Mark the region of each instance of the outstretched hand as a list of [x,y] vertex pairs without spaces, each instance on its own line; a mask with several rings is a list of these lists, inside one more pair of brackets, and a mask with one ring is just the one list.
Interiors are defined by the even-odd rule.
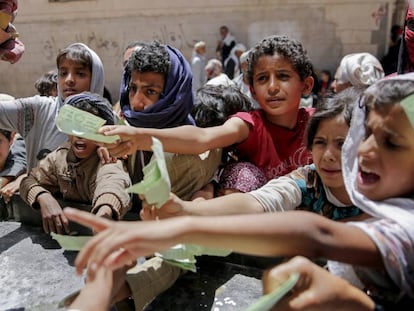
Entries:
[[185,215],[184,208],[184,201],[182,200],[174,194],[170,192],[170,197],[168,201],[163,205],[159,208],[157,208],[153,205],[151,205],[146,202],[144,197],[141,197],[142,201],[142,208],[140,212],[140,216],[142,220],[153,220],[162,219],[180,216]]
[[273,291],[293,273],[300,273],[300,278],[292,290],[292,294],[287,296],[278,303],[274,310],[317,310],[321,311],[326,310],[374,310],[374,303],[367,295],[344,280],[330,273],[326,270],[304,257],[298,256],[289,261],[266,271],[262,277],[264,293],[266,294]]
[[99,267],[104,266],[112,270],[115,270],[132,262],[140,256],[146,256],[151,255],[156,251],[167,249],[175,244],[174,237],[178,236],[173,232],[174,227],[169,224],[155,221],[139,222],[114,221],[105,219],[89,213],[70,208],[65,208],[64,213],[71,220],[79,223],[92,229],[97,233],[85,246],[79,253],[75,262],[77,273],[81,274],[84,268],[88,265],[93,264]]
[[124,158],[128,155],[134,154],[139,148],[138,143],[139,140],[137,136],[137,129],[131,126],[121,125],[108,125],[103,127],[98,131],[102,134],[109,136],[118,135],[120,138],[120,140],[114,143],[109,144],[107,143],[102,146],[107,148],[111,156],[119,158]]

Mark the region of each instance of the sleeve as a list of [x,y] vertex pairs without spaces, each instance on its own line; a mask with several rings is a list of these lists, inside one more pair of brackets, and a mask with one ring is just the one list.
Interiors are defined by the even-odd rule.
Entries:
[[283,176],[276,179],[270,180],[267,184],[260,188],[249,193],[251,195],[262,205],[265,212],[280,212],[284,211],[293,210],[300,205],[302,196],[301,191],[296,182],[292,179],[286,176]]
[[16,138],[11,148],[8,161],[7,160],[5,169],[1,172],[1,176],[6,176],[15,178],[26,172],[27,165],[26,158],[25,142],[24,142],[23,138],[19,137],[20,138]]
[[31,206],[36,208],[36,202],[37,196],[44,192],[55,193],[59,191],[59,185],[56,170],[56,151],[54,151],[45,158],[39,162],[38,166],[34,167],[29,173],[27,177],[22,180],[19,191],[21,196],[23,200]]
[[34,103],[36,97],[31,97],[27,98],[8,101],[0,101],[0,128],[11,131],[15,131],[25,137],[32,127],[33,126],[35,113],[34,109],[36,109]]
[[410,239],[410,235],[397,223],[389,219],[382,219],[369,222],[354,222],[349,224],[360,228],[372,239],[381,253],[385,268],[390,277],[399,288],[410,296],[414,298],[414,242]]
[[93,207],[91,212],[96,213],[99,208],[104,205],[110,206],[114,214],[114,219],[119,219],[130,209],[130,197],[126,190],[131,184],[130,176],[124,168],[122,163],[119,159],[116,163],[102,164],[99,166],[96,178],[96,187],[94,192],[92,205]]

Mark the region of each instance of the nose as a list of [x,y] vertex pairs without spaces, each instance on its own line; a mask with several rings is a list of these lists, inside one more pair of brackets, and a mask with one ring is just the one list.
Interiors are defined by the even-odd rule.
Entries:
[[269,78],[269,83],[268,92],[270,95],[274,95],[278,93],[280,89],[278,80],[277,78],[272,76],[272,77]]
[[130,92],[129,95],[130,107],[135,111],[141,111],[143,110],[145,106],[144,105],[143,95],[141,91],[139,89],[134,92]]
[[358,156],[367,159],[372,159],[376,157],[377,143],[375,139],[374,135],[371,134],[371,135],[361,142],[358,148]]
[[337,158],[336,152],[333,146],[328,145],[323,154],[323,158],[325,161],[334,162],[338,159]]
[[74,75],[72,73],[68,73],[65,79],[65,83],[70,85],[74,83],[75,79],[74,81]]

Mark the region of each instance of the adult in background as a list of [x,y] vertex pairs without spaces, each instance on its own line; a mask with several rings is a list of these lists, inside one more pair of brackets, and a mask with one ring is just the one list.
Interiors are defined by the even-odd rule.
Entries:
[[204,69],[206,62],[205,56],[206,50],[206,45],[204,41],[200,41],[195,43],[192,57],[191,62],[191,68],[193,76],[192,84],[192,88],[194,95],[197,90],[205,84],[206,80],[206,73]]
[[231,51],[236,44],[236,40],[235,38],[230,32],[227,26],[221,26],[220,29],[221,40],[218,41],[218,45],[217,46],[216,51],[220,58],[222,63],[223,67],[225,62],[229,56]]

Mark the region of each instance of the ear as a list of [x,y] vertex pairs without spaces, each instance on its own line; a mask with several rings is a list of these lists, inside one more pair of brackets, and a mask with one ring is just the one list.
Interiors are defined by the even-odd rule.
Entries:
[[311,76],[309,76],[305,78],[302,93],[302,95],[306,95],[305,96],[309,95],[312,91],[314,84],[314,78]]
[[253,99],[257,101],[256,94],[255,90],[254,89],[250,83],[249,86],[250,92],[253,98]]
[[16,133],[15,132],[11,132],[10,139],[10,144],[11,146],[14,141],[14,138]]

